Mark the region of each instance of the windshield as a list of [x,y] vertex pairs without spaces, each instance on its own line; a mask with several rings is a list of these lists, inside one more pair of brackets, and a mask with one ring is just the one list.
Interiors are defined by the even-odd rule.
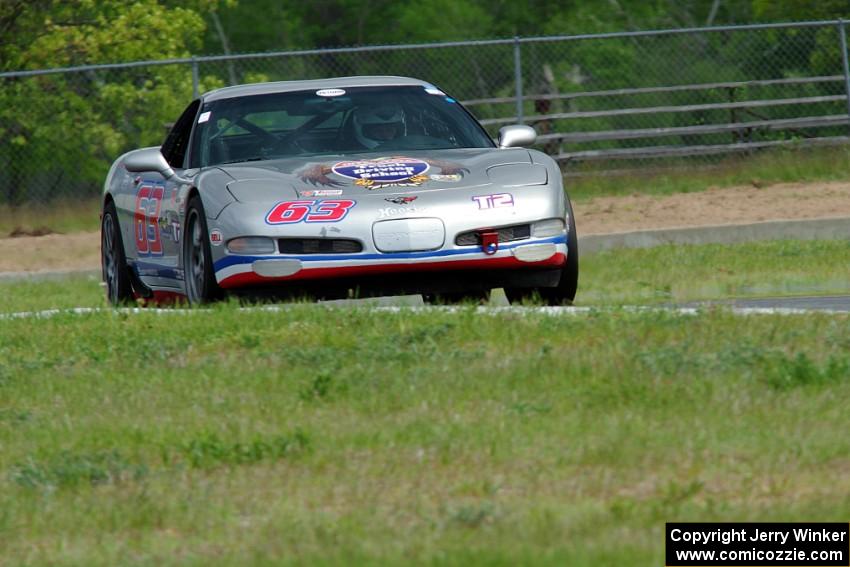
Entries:
[[455,100],[433,87],[413,86],[394,86],[312,90],[239,97],[205,103],[199,115],[193,140],[192,167],[202,167],[219,164],[299,156],[360,153],[374,151],[397,151],[493,147],[493,143],[483,129]]

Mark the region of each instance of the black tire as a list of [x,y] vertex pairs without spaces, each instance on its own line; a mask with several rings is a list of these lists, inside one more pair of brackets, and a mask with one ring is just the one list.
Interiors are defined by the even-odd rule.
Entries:
[[105,204],[102,215],[101,230],[101,244],[102,276],[106,286],[107,301],[116,306],[127,303],[133,299],[133,295],[117,213],[114,203],[110,200]]
[[186,212],[183,249],[184,287],[186,297],[190,304],[203,304],[218,300],[222,297],[222,292],[215,279],[213,268],[207,223],[201,200],[198,196],[194,196],[189,201]]
[[558,286],[554,287],[526,288],[506,288],[505,293],[511,304],[525,302],[533,302],[538,298],[548,305],[571,305],[577,293],[579,272],[579,254],[575,219],[570,201],[567,198],[567,205],[570,222],[567,240],[567,261],[562,271]]
[[567,204],[570,221],[570,226],[568,231],[567,246],[567,262],[564,267],[559,285],[554,288],[542,288],[541,295],[547,300],[550,305],[572,304],[577,293],[579,273],[579,254],[575,219],[569,198]]

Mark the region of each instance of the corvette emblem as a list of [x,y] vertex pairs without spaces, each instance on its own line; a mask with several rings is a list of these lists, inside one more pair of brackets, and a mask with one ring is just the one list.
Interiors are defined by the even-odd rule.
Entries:
[[394,197],[384,198],[385,201],[400,205],[404,205],[409,204],[417,199],[417,196],[404,196],[402,197]]

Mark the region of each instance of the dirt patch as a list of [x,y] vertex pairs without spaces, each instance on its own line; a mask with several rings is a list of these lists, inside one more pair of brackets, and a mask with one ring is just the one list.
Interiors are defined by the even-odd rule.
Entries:
[[30,237],[44,236],[51,234],[57,234],[57,232],[46,226],[40,226],[33,229],[29,229],[21,227],[15,227],[9,234],[9,238]]
[[24,236],[0,239],[0,272],[29,272],[98,269],[100,265],[100,239],[98,231],[68,234],[52,234],[41,236]]
[[647,229],[747,223],[771,220],[791,220],[839,217],[850,217],[850,182],[823,182],[819,183],[784,183],[762,188],[744,186],[662,196],[637,195],[624,197],[601,197],[574,204],[578,235],[629,231]]
[[[601,197],[574,204],[579,235],[659,228],[746,223],[769,220],[850,217],[850,182],[823,182],[819,183],[785,183],[762,188],[744,186],[662,196],[637,195],[624,197]],[[99,233],[92,232],[61,235],[27,236],[0,239],[0,272],[24,272],[98,269],[100,265]]]

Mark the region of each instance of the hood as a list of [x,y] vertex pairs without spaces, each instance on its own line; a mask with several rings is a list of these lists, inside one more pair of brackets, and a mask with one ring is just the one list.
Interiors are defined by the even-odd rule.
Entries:
[[238,201],[249,202],[269,201],[278,199],[353,197],[379,194],[383,196],[487,186],[495,183],[506,186],[541,185],[547,182],[546,167],[533,163],[528,150],[520,148],[505,149],[477,148],[463,149],[372,153],[292,158],[216,166],[234,179],[227,188]]

